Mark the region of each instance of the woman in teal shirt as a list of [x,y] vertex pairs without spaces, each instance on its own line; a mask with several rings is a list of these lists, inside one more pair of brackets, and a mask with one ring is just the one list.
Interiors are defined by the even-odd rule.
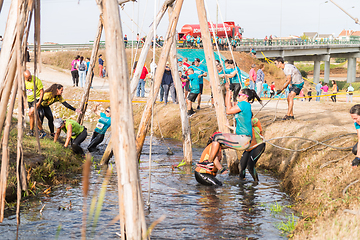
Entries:
[[[237,150],[244,150],[248,148],[250,144],[252,137],[252,121],[251,123],[252,116],[251,107],[250,103],[253,103],[256,98],[261,104],[261,100],[254,90],[248,89],[242,89],[239,94],[238,103],[232,107],[231,101],[231,97],[229,83],[225,83],[226,93],[226,100],[225,98],[226,112],[228,114],[235,114],[236,125],[236,129],[235,134],[229,133],[219,133],[214,135],[209,158],[209,161],[212,162],[220,150],[230,148]],[[221,169],[220,172],[221,173],[226,169]]]
[[97,145],[98,145],[103,141],[105,134],[107,130],[111,125],[111,116],[110,107],[108,107],[105,111],[105,113],[103,113],[97,110],[97,107],[101,104],[97,104],[93,110],[95,114],[96,114],[101,117],[100,118],[97,123],[91,139],[91,141],[88,147],[88,150],[91,152],[96,150]]

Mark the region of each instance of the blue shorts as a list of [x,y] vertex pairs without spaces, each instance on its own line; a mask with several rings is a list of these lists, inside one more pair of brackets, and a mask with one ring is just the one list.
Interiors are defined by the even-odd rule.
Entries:
[[304,82],[300,84],[291,84],[293,85],[289,88],[289,92],[295,92],[297,96],[298,95],[299,95],[300,92],[304,85]]

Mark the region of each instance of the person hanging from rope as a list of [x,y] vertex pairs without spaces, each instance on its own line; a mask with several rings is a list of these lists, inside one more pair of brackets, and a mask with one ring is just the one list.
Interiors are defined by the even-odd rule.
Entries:
[[[238,103],[232,107],[231,100],[231,96],[229,83],[225,83],[226,93],[226,101],[225,99],[226,113],[229,114],[235,114],[236,125],[235,134],[229,133],[216,133],[213,137],[213,141],[211,144],[211,149],[208,160],[209,162],[213,162],[215,158],[219,153],[223,149],[229,148],[237,150],[244,150],[248,148],[250,144],[252,137],[252,125],[251,118],[252,120],[251,104],[256,98],[261,104],[262,102],[261,100],[254,90],[250,89],[242,89],[239,94]],[[220,172],[226,171],[223,168]]]
[[256,118],[252,118],[252,127],[253,125],[252,134],[252,139],[249,148],[245,150],[241,158],[240,163],[240,175],[239,173],[240,180],[244,180],[245,179],[246,169],[247,168],[251,176],[253,177],[254,181],[259,181],[258,175],[256,171],[255,166],[258,160],[262,154],[265,150],[265,142],[263,142],[262,137],[262,129],[260,121]]
[[352,153],[356,156],[354,160],[352,162],[352,166],[353,168],[357,167],[360,163],[360,143],[359,145],[360,137],[360,104],[355,104],[357,105],[352,106],[350,110],[350,114],[354,122],[355,127],[357,132],[358,137],[358,141],[354,146],[352,150]]
[[197,110],[200,110],[201,98],[201,96],[203,92],[203,77],[207,77],[207,73],[205,67],[202,65],[200,65],[201,62],[199,58],[196,58],[194,61],[194,65],[190,66],[188,69],[192,68],[194,71],[199,77],[199,93],[197,98],[198,102]]
[[203,185],[210,186],[222,186],[222,184],[216,177],[217,173],[219,172],[222,174],[226,174],[228,171],[221,165],[221,161],[222,157],[221,150],[217,152],[217,153],[213,161],[209,162],[209,158],[214,135],[218,133],[216,131],[209,139],[207,146],[202,153],[199,163],[197,164],[194,172],[195,178],[197,182]]
[[300,72],[294,65],[290,64],[285,64],[283,58],[279,57],[274,61],[277,68],[282,69],[284,72],[286,77],[286,81],[282,89],[278,90],[277,94],[281,94],[286,88],[286,87],[290,86],[289,91],[289,93],[287,97],[288,106],[288,110],[287,114],[283,117],[283,120],[289,120],[294,119],[293,109],[294,101],[294,97],[298,95],[299,95],[300,92],[304,85],[304,81]]
[[100,118],[97,123],[91,139],[91,141],[88,147],[87,147],[90,152],[95,151],[98,144],[99,145],[104,139],[104,137],[107,130],[111,125],[111,116],[110,107],[106,107],[105,113],[101,112],[97,109],[100,104],[96,104],[93,110],[93,111],[96,115],[100,116]]
[[[36,112],[39,112],[39,108],[44,95],[43,85],[40,79],[35,76],[31,75],[30,70],[25,70],[27,71],[24,71],[25,84],[27,99],[29,110],[28,114],[30,119],[30,131],[26,134],[29,136],[34,136],[34,127],[35,119],[34,115],[36,116],[38,120],[39,138],[43,138],[47,135],[46,134],[42,127],[42,124],[40,124],[40,120],[38,114],[35,114],[35,104],[38,111]],[[35,80],[36,88],[36,93],[34,93],[34,82]]]
[[45,90],[44,96],[41,102],[41,104],[39,108],[39,115],[41,123],[42,125],[43,123],[44,117],[46,117],[48,121],[48,125],[50,130],[50,134],[53,138],[55,134],[54,131],[54,123],[53,125],[54,120],[52,112],[50,108],[50,105],[54,104],[55,102],[59,102],[61,103],[67,108],[78,113],[81,113],[81,110],[75,108],[69,104],[63,99],[62,94],[64,89],[62,85],[60,84],[52,84],[49,88]]
[[65,149],[70,143],[71,141],[71,147],[74,153],[83,155],[84,153],[83,149],[79,145],[86,139],[87,135],[87,130],[86,128],[75,121],[70,119],[63,120],[60,118],[58,118],[54,120],[54,125],[57,130],[56,131],[54,138],[54,143],[56,143],[59,137],[61,130],[63,130],[66,134],[66,140],[64,145]]

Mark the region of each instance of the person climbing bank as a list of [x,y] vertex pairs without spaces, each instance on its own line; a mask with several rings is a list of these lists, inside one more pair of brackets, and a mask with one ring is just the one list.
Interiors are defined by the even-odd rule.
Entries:
[[222,184],[216,177],[217,173],[219,172],[222,174],[226,174],[228,171],[221,165],[221,161],[222,157],[221,150],[219,150],[215,157],[213,161],[209,162],[209,155],[210,155],[213,138],[213,136],[217,133],[214,133],[209,139],[207,147],[204,150],[202,154],[199,163],[195,165],[197,166],[194,173],[196,181],[201,184],[203,185],[210,186],[222,186]]
[[55,102],[59,102],[61,103],[67,108],[78,113],[81,113],[81,110],[75,108],[69,104],[63,99],[62,94],[64,89],[62,85],[60,84],[52,84],[49,88],[45,90],[44,96],[42,100],[41,104],[39,108],[39,115],[41,123],[42,124],[45,116],[47,118],[51,136],[54,137],[55,133],[54,132],[54,123],[53,125],[54,120],[52,112],[50,108],[50,105],[54,104]]
[[56,143],[59,137],[61,130],[63,130],[66,134],[66,140],[64,146],[64,147],[68,147],[71,141],[71,147],[74,153],[79,154],[84,154],[84,152],[80,145],[86,138],[87,136],[87,130],[86,128],[75,121],[70,119],[63,120],[60,118],[58,118],[54,120],[54,125],[57,130],[56,131],[54,138],[54,142]]
[[101,112],[97,109],[100,104],[97,104],[93,110],[93,112],[99,116],[100,116],[100,118],[97,123],[91,139],[91,141],[87,149],[91,152],[96,150],[97,145],[98,145],[103,141],[105,134],[107,130],[111,125],[111,116],[110,107],[106,108],[105,113]]
[[203,77],[207,77],[207,73],[205,67],[199,64],[201,63],[201,62],[199,58],[196,58],[194,61],[194,65],[192,65],[187,69],[193,69],[195,74],[197,74],[199,77],[199,93],[197,97],[198,103],[197,109],[200,110],[201,98],[201,96],[203,92]]
[[299,94],[304,85],[304,81],[299,70],[293,65],[291,64],[285,64],[283,58],[279,57],[274,61],[276,66],[284,71],[286,77],[286,81],[282,89],[278,90],[278,94],[279,94],[283,91],[289,86],[290,86],[289,91],[289,93],[287,97],[288,106],[288,110],[287,114],[283,117],[283,120],[289,120],[294,119],[293,109],[294,101],[294,97]]
[[226,107],[226,114],[235,114],[236,125],[236,129],[235,134],[229,133],[218,133],[214,135],[213,140],[211,144],[211,149],[208,161],[213,162],[215,158],[221,149],[231,148],[237,150],[244,150],[248,148],[250,144],[252,137],[252,126],[251,117],[252,119],[251,104],[256,98],[261,104],[261,100],[253,89],[242,89],[239,94],[238,103],[232,107],[231,101],[231,97],[229,83],[225,83],[226,91],[226,99],[225,103]]

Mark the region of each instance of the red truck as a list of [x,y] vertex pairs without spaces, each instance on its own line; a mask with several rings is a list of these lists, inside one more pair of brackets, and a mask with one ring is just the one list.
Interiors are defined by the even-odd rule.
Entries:
[[[212,28],[210,22],[208,22],[209,29],[212,36],[212,29],[214,29],[215,33],[215,35],[217,31],[217,36],[220,37],[226,37],[225,31],[227,32],[227,36],[232,38],[237,36],[239,39],[243,39],[242,38],[243,29],[239,26],[235,26],[235,22],[224,22],[224,24],[212,24],[213,26]],[[200,25],[198,24],[187,24],[182,27],[180,32],[178,34],[178,40],[185,40],[184,37],[188,34],[195,37],[199,36],[201,37]]]

